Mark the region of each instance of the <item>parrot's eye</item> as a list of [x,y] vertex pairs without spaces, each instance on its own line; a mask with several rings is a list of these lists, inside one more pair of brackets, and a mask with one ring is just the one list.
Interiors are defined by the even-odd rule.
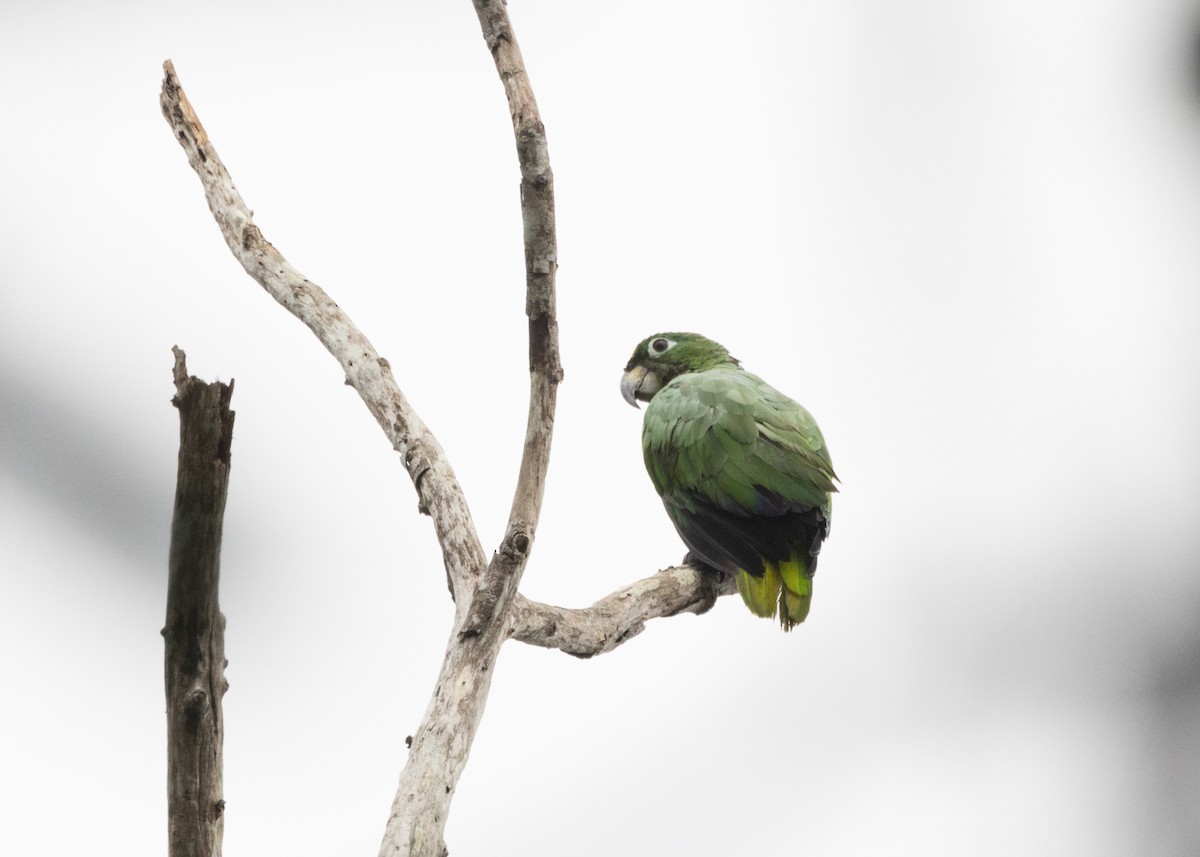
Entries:
[[651,346],[652,351],[657,354],[662,354],[673,344],[668,340],[664,338],[659,338],[652,341]]

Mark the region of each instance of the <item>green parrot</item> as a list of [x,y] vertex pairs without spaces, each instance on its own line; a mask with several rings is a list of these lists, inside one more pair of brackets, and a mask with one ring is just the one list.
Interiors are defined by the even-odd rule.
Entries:
[[803,407],[742,368],[723,346],[695,333],[669,332],[652,335],[637,345],[621,380],[622,395],[631,406],[646,401],[642,440],[645,465],[670,518],[689,551],[687,562],[734,575],[740,594],[751,611],[762,618],[778,616],[785,631],[804,621],[808,613],[820,546],[829,532],[835,475],[824,439],[812,415]]

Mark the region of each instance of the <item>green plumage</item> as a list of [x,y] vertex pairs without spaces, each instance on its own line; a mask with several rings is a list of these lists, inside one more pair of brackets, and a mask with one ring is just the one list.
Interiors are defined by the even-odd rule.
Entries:
[[688,548],[692,561],[736,576],[739,590],[747,606],[758,616],[778,616],[786,630],[803,621],[808,612],[818,553],[829,530],[835,475],[820,429],[806,409],[739,365],[722,346],[694,333],[662,333],[645,339],[634,352],[622,380],[622,392],[631,404],[647,400],[642,439],[645,464],[670,518]]

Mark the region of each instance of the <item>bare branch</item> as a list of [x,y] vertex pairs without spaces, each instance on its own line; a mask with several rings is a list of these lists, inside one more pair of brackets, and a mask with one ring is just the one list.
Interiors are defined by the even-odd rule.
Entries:
[[[161,103],[163,113],[201,180],[212,213],[231,251],[250,275],[280,303],[307,325],[342,365],[349,384],[353,385],[401,455],[420,497],[420,508],[433,517],[458,607],[453,632],[431,704],[414,738],[389,820],[381,853],[443,854],[442,833],[452,795],[483,712],[496,654],[505,637],[505,623],[491,620],[507,611],[532,545],[543,494],[557,386],[561,376],[554,306],[554,276],[557,263],[554,230],[553,187],[542,127],[502,3],[477,3],[480,19],[510,100],[522,177],[522,212],[525,225],[531,381],[529,421],[520,474],[505,539],[481,586],[475,585],[485,569],[485,559],[462,491],[438,443],[403,397],[386,362],[325,292],[298,272],[262,235],[181,88],[171,63],[165,63]],[[469,629],[467,621],[468,605],[474,605]],[[479,590],[480,598],[463,597]]]
[[473,591],[474,583],[487,563],[462,490],[439,443],[401,393],[387,362],[331,298],[320,287],[303,276],[262,235],[182,89],[171,62],[167,60],[160,101],[162,111],[202,183],[210,209],[232,253],[247,271],[266,291],[306,325],[341,364],[348,383],[355,388],[401,457],[418,493],[420,510],[432,517],[445,560],[447,572],[456,601]]
[[162,111],[203,184],[211,211],[231,251],[245,269],[273,297],[308,326],[343,367],[348,383],[354,386],[401,456],[420,497],[420,509],[433,517],[457,609],[448,649],[430,706],[415,735],[393,807],[384,844],[384,853],[439,855],[446,851],[441,839],[453,790],[463,768],[486,701],[495,655],[502,638],[498,630],[473,636],[466,645],[459,642],[476,584],[486,568],[486,560],[461,488],[439,444],[402,395],[386,362],[340,308],[318,286],[304,277],[262,236],[180,86],[171,63],[167,61],[161,97]]
[[233,386],[216,382],[209,384],[188,375],[183,351],[174,347],[176,395],[172,401],[180,413],[180,439],[177,480],[170,550],[165,636],[165,682],[168,724],[168,824],[170,857],[220,857],[224,814],[222,791],[223,720],[221,702],[225,692],[224,618],[218,604],[219,556],[228,483],[234,414],[229,408]]
[[480,633],[485,624],[505,612],[517,589],[534,540],[541,507],[550,452],[558,383],[562,380],[556,316],[555,284],[557,267],[554,188],[544,128],[504,0],[473,0],[483,35],[504,87],[512,120],[521,177],[521,199],[526,265],[526,309],[529,337],[530,395],[524,451],[505,536],[476,592],[464,630],[467,635]]
[[501,621],[513,601],[533,543],[542,501],[553,426],[557,387],[561,379],[554,290],[557,263],[553,187],[544,131],[503,0],[474,0],[482,31],[504,85],[512,118],[521,174],[521,199],[526,261],[526,312],[528,317],[531,384],[526,436],[520,470],[505,538],[474,593],[468,614],[456,617],[457,638],[451,638],[433,699],[418,731],[394,801],[380,851],[381,857],[412,855],[439,857],[447,853],[442,836],[451,800],[482,716],[499,648],[507,636],[507,622]]
[[578,657],[587,658],[611,651],[640,633],[648,620],[690,612],[700,614],[708,611],[719,597],[737,592],[736,583],[732,576],[699,571],[687,565],[665,569],[652,576],[635,582],[607,596],[588,608],[578,609],[562,608],[528,600],[518,594],[511,610],[511,637],[527,644],[556,649]]

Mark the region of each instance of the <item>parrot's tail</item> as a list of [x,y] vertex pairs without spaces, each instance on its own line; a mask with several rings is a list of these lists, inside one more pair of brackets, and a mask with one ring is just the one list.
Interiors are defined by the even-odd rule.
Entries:
[[779,565],[779,572],[783,583],[780,601],[780,621],[785,631],[790,631],[794,626],[803,622],[809,613],[812,595],[812,577],[808,568],[795,558]]
[[743,571],[737,573],[736,580],[740,594],[748,607],[755,615],[767,618],[778,616],[785,631],[790,631],[794,626],[803,622],[808,615],[812,594],[812,577],[796,555],[790,560],[778,563],[766,563],[762,577],[754,577]]

